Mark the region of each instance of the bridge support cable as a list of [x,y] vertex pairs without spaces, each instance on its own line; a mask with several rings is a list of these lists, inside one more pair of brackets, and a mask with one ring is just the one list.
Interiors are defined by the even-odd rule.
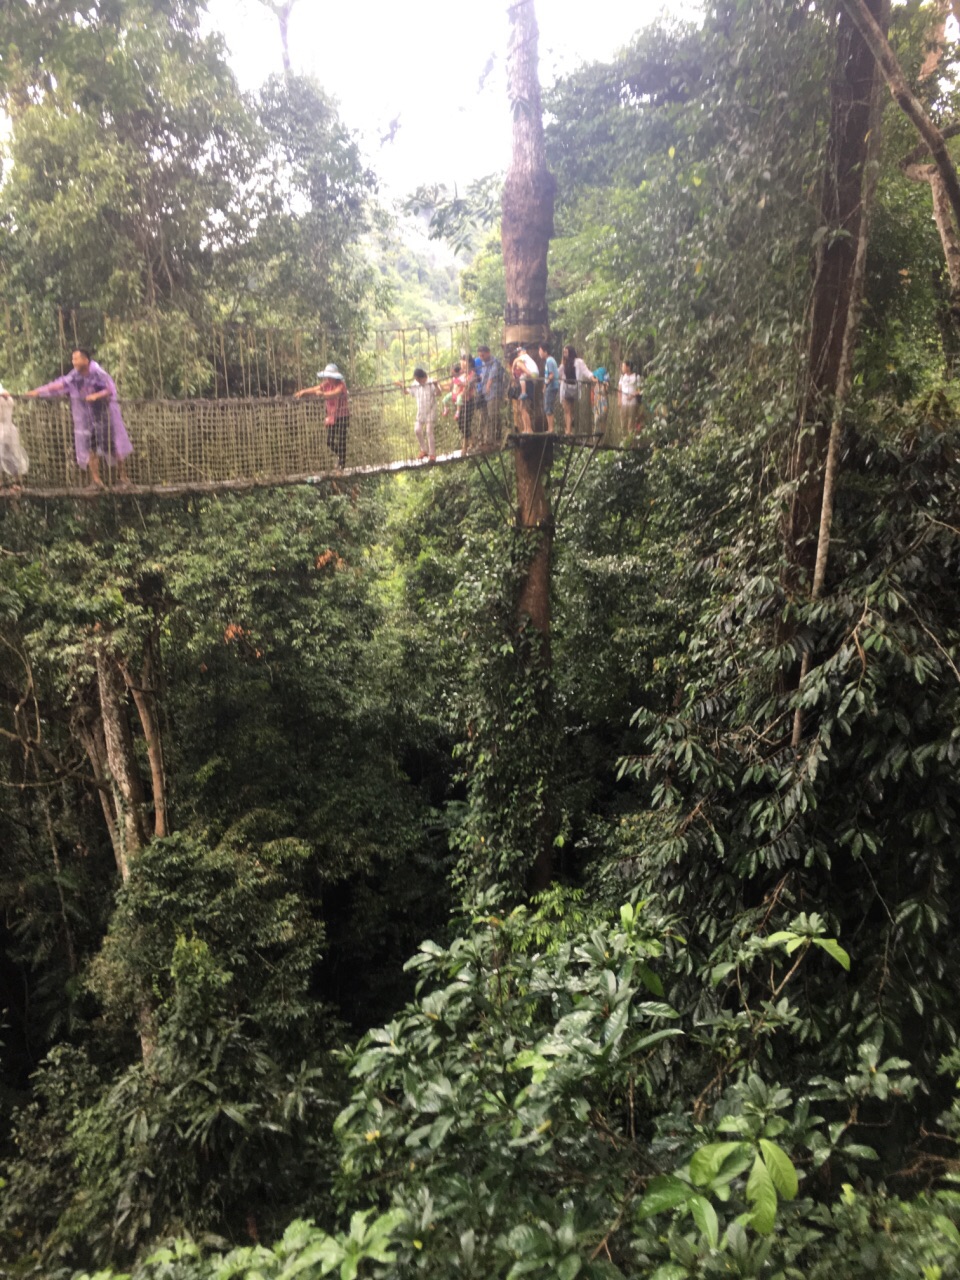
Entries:
[[[506,482],[505,473],[502,494],[498,492],[499,478],[493,468],[488,455],[479,453],[467,455],[474,464],[475,469],[479,474],[495,509],[505,525],[509,525],[514,521],[510,510],[512,495]],[[498,450],[497,457],[501,456]]]
[[566,488],[567,480],[575,454],[575,449],[573,445],[568,449],[568,462],[560,486],[557,492],[555,518],[559,523],[561,515],[569,508],[590,464],[596,456],[603,439],[602,435],[598,434],[593,437],[592,447],[586,449],[585,444],[581,446],[584,454],[583,461],[570,492],[566,495]]

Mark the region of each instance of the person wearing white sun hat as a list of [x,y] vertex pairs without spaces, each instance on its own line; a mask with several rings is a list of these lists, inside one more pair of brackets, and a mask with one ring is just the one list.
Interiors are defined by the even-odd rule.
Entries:
[[350,420],[349,399],[344,377],[335,363],[330,363],[317,374],[319,380],[317,385],[299,390],[294,397],[298,399],[305,396],[324,397],[326,405],[327,446],[337,457],[340,470],[345,468],[347,449],[347,434]]

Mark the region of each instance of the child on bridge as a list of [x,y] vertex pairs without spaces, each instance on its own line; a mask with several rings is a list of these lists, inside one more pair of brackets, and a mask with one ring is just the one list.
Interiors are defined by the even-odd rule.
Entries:
[[441,389],[436,381],[428,379],[428,374],[423,368],[418,367],[413,370],[414,384],[408,388],[399,380],[395,384],[402,389],[405,395],[413,395],[417,404],[416,420],[414,429],[419,447],[418,459],[428,458],[430,462],[436,461],[435,431],[437,419],[437,408]]

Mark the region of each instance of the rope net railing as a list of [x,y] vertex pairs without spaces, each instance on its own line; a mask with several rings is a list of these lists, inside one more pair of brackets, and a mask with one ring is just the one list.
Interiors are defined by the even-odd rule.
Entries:
[[42,308],[7,299],[0,302],[0,379],[7,385],[33,386],[70,371],[72,350],[79,346],[90,349],[114,378],[121,396],[130,399],[253,398],[286,396],[315,380],[315,371],[335,359],[351,386],[386,383],[393,378],[407,378],[415,365],[448,368],[462,350],[471,349],[471,323],[466,319],[398,326],[372,324],[345,329],[198,320],[179,312],[145,309],[135,316],[115,317],[89,306]]
[[[307,482],[323,478],[428,465],[414,431],[415,401],[396,386],[381,385],[351,392],[348,423],[329,426],[324,398],[303,397],[117,401],[135,451],[126,461],[127,492],[199,492]],[[13,480],[25,495],[62,496],[91,491],[90,476],[76,464],[72,408],[66,399],[16,399],[12,417],[30,466],[22,476],[4,476],[7,497]],[[475,453],[499,451],[518,428],[510,400],[491,406],[475,405],[467,425],[452,412],[438,412],[434,429],[437,462],[451,462]],[[582,387],[574,418],[574,440],[597,442],[604,424],[595,424],[588,387]],[[106,488],[118,486],[118,471],[104,464],[100,472]],[[621,445],[613,422],[603,444]]]

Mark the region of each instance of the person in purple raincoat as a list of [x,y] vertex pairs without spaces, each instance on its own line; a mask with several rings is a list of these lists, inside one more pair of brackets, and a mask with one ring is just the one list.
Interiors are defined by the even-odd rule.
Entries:
[[69,396],[74,427],[76,461],[81,470],[88,470],[92,484],[104,486],[100,471],[100,458],[104,459],[108,466],[117,465],[121,484],[129,483],[124,462],[133,450],[117,401],[116,387],[112,379],[84,347],[72,351],[72,371],[59,379],[27,392],[27,396],[44,398]]

